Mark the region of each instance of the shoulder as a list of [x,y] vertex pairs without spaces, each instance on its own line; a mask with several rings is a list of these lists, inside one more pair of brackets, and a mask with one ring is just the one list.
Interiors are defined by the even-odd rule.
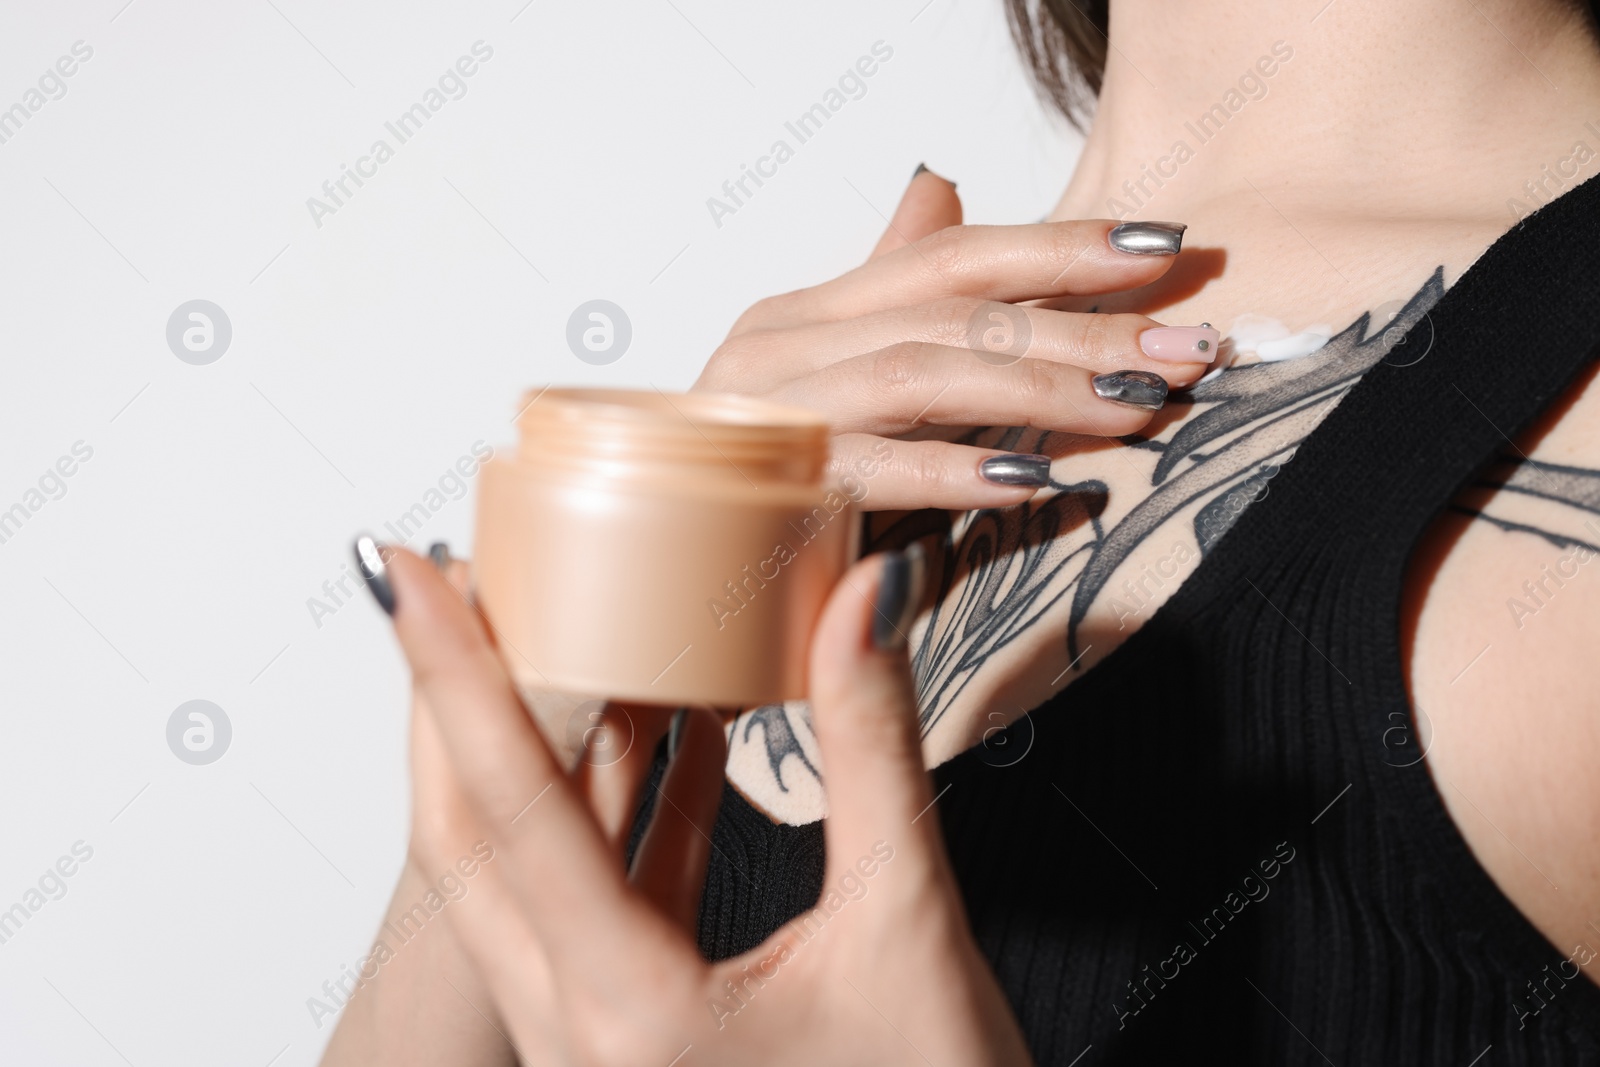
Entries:
[[[1590,945],[1578,958],[1595,959],[1600,933],[1589,922],[1600,913],[1600,693],[1596,657],[1600,649],[1600,379],[1592,365],[1536,426],[1507,446],[1442,515],[1413,558],[1407,585],[1408,670],[1414,707],[1431,772],[1447,809],[1477,858],[1506,895],[1566,955]],[[1600,982],[1600,959],[1587,969]]]

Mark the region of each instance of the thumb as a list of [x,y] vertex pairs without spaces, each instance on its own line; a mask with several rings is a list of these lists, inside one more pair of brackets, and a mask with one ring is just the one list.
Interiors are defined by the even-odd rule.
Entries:
[[868,259],[875,259],[887,253],[916,241],[946,227],[961,224],[963,220],[962,208],[955,184],[927,169],[926,164],[919,164],[885,232]]
[[866,858],[900,855],[930,859],[942,848],[937,817],[922,818],[934,799],[923,760],[914,688],[906,649],[906,637],[920,605],[922,555],[916,550],[875,556],[856,564],[834,590],[812,639],[810,673],[813,726],[820,747],[827,788],[826,853],[830,877]]

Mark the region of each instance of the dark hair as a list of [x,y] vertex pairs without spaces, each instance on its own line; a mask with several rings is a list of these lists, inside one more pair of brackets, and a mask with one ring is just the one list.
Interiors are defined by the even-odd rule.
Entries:
[[[1102,85],[1107,56],[1110,0],[1005,0],[1011,33],[1041,94],[1081,130]],[[1600,0],[1573,0],[1586,17],[1592,33],[1600,23]]]
[[1014,39],[1042,95],[1081,129],[1100,89],[1105,68],[1108,44],[1109,0],[1006,0],[1008,22]]

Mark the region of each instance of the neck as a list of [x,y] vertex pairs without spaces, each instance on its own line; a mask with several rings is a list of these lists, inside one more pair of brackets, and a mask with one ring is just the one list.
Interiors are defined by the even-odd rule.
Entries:
[[1600,55],[1581,7],[1558,0],[1255,0],[1119,0],[1112,4],[1109,56],[1095,121],[1056,217],[1179,217],[1231,196],[1290,196],[1318,211],[1440,215],[1504,212],[1505,199],[1578,140],[1600,146]]

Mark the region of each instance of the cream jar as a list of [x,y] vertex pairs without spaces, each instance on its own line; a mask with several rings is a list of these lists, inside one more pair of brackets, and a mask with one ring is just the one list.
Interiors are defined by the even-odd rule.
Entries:
[[849,497],[824,481],[829,445],[827,423],[815,413],[738,396],[552,387],[527,397],[514,453],[494,455],[480,473],[473,569],[476,596],[495,633],[503,661],[520,687],[582,696],[671,705],[702,704],[730,708],[804,697],[809,637],[829,592],[857,553],[859,520]]

